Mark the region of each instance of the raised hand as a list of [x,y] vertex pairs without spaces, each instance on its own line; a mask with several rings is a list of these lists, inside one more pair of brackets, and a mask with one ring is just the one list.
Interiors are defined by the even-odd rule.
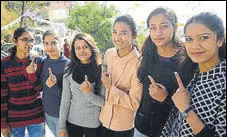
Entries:
[[46,84],[49,88],[53,87],[56,83],[57,81],[56,77],[52,72],[51,68],[48,68],[49,74],[49,76],[47,80],[46,79]]
[[93,87],[89,81],[88,80],[87,74],[86,76],[85,74],[85,79],[83,83],[80,85],[80,89],[86,94],[88,94],[92,92],[93,88]]
[[11,137],[11,131],[10,127],[5,128],[1,129],[1,132],[4,137]]
[[180,112],[184,112],[190,105],[190,94],[186,88],[185,88],[179,75],[177,72],[174,72],[175,76],[177,80],[177,82],[179,86],[179,87],[176,92],[172,97],[172,99],[175,105],[178,109]]
[[112,85],[112,80],[111,73],[109,72],[105,72],[103,66],[102,67],[102,75],[101,79],[104,85],[108,92],[111,87]]
[[26,72],[29,74],[35,73],[37,69],[37,64],[35,62],[35,58],[32,58],[32,60],[29,66],[26,67]]
[[149,93],[152,98],[160,102],[163,102],[166,98],[168,96],[168,92],[165,87],[161,84],[155,82],[153,78],[149,75],[148,78],[149,78],[151,83],[149,89]]

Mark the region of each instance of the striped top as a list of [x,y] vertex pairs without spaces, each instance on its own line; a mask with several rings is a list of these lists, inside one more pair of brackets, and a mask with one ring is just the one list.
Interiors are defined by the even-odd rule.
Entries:
[[[26,126],[39,123],[44,122],[44,112],[40,96],[40,92],[42,89],[41,81],[36,76],[40,74],[36,73],[32,74],[27,74],[26,68],[31,62],[31,57],[24,59],[19,59],[15,56],[9,56],[1,60],[1,128],[5,128],[8,126],[13,127],[11,128]],[[41,72],[41,59],[37,57],[35,61],[37,65],[37,72]]]

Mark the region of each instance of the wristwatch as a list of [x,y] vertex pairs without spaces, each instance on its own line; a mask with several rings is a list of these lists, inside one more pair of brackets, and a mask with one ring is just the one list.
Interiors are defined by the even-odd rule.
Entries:
[[181,116],[182,115],[184,119],[188,116],[188,114],[192,109],[190,105],[184,112],[181,112]]

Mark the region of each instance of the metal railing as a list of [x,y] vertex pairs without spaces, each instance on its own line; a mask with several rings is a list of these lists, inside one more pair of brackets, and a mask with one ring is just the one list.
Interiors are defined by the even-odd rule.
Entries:
[[8,53],[5,52],[1,50],[1,59],[2,59],[7,56],[8,56]]

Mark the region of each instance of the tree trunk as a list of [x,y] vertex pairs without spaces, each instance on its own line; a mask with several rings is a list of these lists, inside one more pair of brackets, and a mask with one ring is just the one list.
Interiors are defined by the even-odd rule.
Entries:
[[21,28],[23,25],[23,19],[24,17],[23,16],[25,8],[25,2],[27,1],[22,1],[22,7],[21,16],[22,14],[20,25]]

